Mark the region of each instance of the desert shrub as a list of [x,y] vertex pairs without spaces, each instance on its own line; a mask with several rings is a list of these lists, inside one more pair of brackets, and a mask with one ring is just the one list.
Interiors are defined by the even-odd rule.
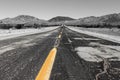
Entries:
[[0,24],[0,29],[9,29],[13,27],[15,25],[9,24]]

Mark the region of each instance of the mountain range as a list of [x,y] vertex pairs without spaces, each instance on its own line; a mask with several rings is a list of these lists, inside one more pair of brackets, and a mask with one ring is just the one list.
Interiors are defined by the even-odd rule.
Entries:
[[7,18],[0,20],[0,24],[36,24],[34,23],[39,24],[50,24],[55,23],[53,24],[57,23],[61,24],[65,23],[63,24],[73,25],[78,24],[76,25],[87,24],[102,24],[100,23],[115,24],[120,25],[120,13],[116,14],[115,12],[114,14],[110,14],[98,17],[93,16],[87,17],[76,19],[70,17],[62,16],[58,16],[54,17],[51,19],[47,20],[39,19],[35,17],[27,15],[20,15],[16,17],[12,18]]

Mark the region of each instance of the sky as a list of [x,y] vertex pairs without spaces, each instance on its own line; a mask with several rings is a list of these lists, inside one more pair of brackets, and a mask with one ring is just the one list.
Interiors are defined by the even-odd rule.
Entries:
[[10,17],[15,17],[19,15],[29,15],[34,16],[38,18],[47,20],[53,17],[58,16],[67,16],[78,19],[79,18],[81,18],[91,16],[100,16],[108,14],[116,13],[120,13],[120,0],[0,0],[0,19],[6,18],[8,17],[12,18]]

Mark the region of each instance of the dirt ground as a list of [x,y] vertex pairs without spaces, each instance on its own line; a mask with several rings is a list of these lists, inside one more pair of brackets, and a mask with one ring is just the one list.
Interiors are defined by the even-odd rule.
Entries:
[[99,33],[108,34],[109,35],[120,36],[120,29],[116,28],[79,28],[82,30],[86,30]]

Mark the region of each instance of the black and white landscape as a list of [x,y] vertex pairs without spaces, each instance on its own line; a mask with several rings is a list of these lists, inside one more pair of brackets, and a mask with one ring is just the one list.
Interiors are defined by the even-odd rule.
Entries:
[[[80,1],[74,0],[69,1],[45,0],[46,1],[38,0],[34,1],[30,0],[29,2],[26,0],[17,1],[13,0],[14,1],[2,1],[0,4],[1,8],[0,21],[0,80],[120,80],[120,15],[119,11],[112,12],[116,9],[118,11],[119,1],[113,1],[103,0],[99,1],[95,0],[91,1],[85,0],[86,1],[78,0]],[[15,14],[19,16],[14,17],[10,17],[10,16],[16,15]],[[11,18],[4,18],[1,16],[5,16]],[[29,12],[27,16],[23,13],[27,14],[27,10]],[[12,6],[3,6],[6,4]],[[41,19],[45,16],[46,19]],[[9,8],[11,11],[8,13]],[[106,10],[106,15],[105,13]],[[89,15],[92,14],[94,15]]]

